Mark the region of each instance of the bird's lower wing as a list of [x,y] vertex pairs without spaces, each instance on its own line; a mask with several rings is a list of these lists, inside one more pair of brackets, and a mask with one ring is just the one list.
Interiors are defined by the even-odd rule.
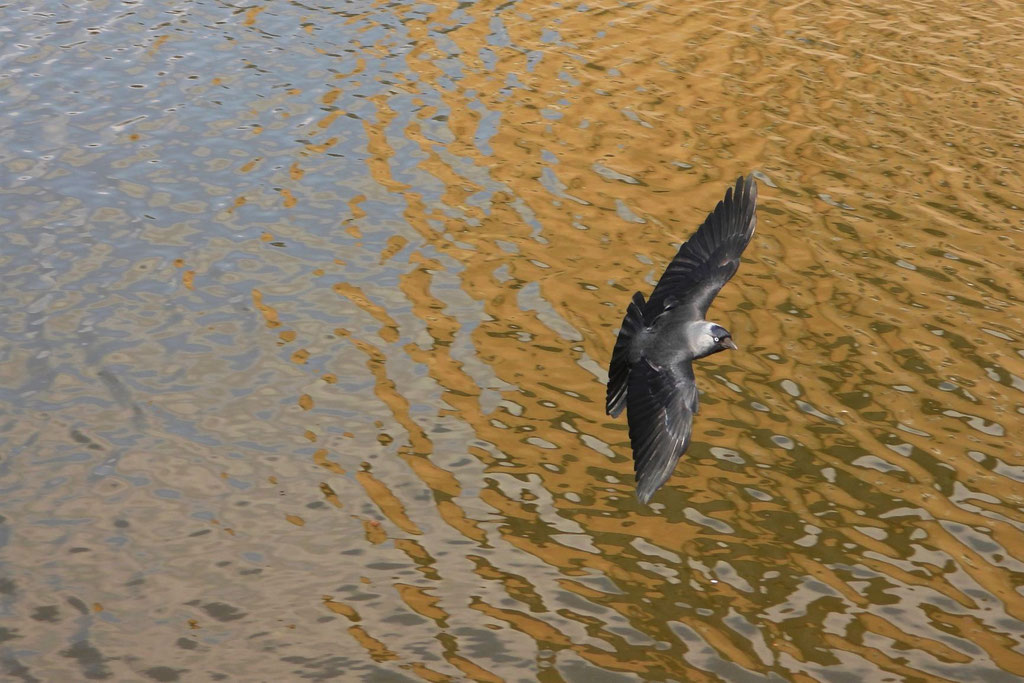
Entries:
[[646,358],[641,358],[630,370],[627,394],[627,413],[637,484],[637,496],[641,502],[647,503],[651,497],[670,477],[680,457],[689,445],[693,413],[696,408],[697,391],[690,364],[676,371],[654,368]]

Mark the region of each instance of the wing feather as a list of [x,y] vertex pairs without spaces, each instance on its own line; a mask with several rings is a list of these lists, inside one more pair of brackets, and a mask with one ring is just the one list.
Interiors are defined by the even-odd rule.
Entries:
[[642,311],[645,304],[644,297],[640,292],[635,292],[625,315],[613,351],[609,369],[609,377],[606,396],[606,413],[613,417],[617,417],[626,406],[627,383],[630,370],[630,352],[635,336],[643,327],[644,323]]

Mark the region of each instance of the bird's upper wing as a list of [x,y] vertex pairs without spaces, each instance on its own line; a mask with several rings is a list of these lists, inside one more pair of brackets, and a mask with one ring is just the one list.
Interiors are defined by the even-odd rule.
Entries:
[[709,215],[695,233],[682,245],[657,284],[643,311],[645,320],[651,321],[668,309],[685,306],[685,313],[689,318],[697,320],[704,318],[713,299],[738,268],[741,255],[753,235],[756,224],[755,212],[757,189],[754,179],[751,175],[746,178],[738,177],[735,187],[727,190],[724,198]]
[[689,362],[672,367],[656,368],[645,358],[641,358],[630,370],[627,394],[627,413],[637,484],[637,496],[641,502],[647,503],[656,490],[670,477],[680,457],[689,445],[693,415],[698,409],[698,394],[692,367]]

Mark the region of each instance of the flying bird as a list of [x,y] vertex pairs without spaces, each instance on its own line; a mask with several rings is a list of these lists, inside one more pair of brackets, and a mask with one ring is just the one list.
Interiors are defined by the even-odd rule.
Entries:
[[738,349],[728,330],[704,318],[713,299],[739,268],[741,255],[755,231],[757,188],[752,174],[745,179],[741,176],[691,237],[679,249],[646,302],[641,292],[633,294],[612,352],[607,390],[606,413],[615,418],[626,408],[639,500],[644,503],[667,481],[690,442],[693,416],[698,413],[698,392],[691,361],[728,349]]

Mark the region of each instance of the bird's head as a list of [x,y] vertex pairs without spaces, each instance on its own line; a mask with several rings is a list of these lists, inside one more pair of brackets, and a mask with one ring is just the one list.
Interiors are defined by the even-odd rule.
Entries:
[[723,327],[715,323],[708,323],[699,344],[701,352],[697,357],[704,357],[728,349],[734,350],[738,348],[732,339],[731,334]]

